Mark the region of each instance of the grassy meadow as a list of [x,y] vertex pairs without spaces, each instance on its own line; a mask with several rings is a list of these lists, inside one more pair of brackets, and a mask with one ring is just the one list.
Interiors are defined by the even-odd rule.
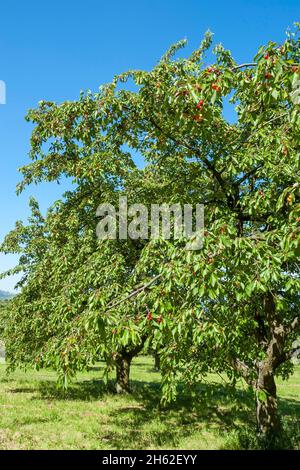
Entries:
[[[207,382],[200,384],[194,393],[181,389],[177,402],[163,408],[159,405],[160,389],[160,373],[153,370],[153,358],[141,356],[134,360],[132,368],[132,395],[118,396],[113,391],[113,381],[106,387],[101,379],[103,366],[99,364],[86,373],[79,374],[76,381],[65,392],[56,388],[55,372],[49,371],[16,372],[7,376],[4,362],[0,363],[0,449],[208,449],[233,449],[244,448],[247,437],[247,429],[255,423],[253,395],[244,384],[240,384],[236,392],[232,394],[224,378],[214,375],[208,377]],[[297,434],[299,437],[300,407],[300,366],[297,365],[295,375],[286,382],[278,381],[279,408],[285,424],[291,429],[295,429],[293,445],[297,448]],[[241,430],[245,430],[243,441],[240,436]]]

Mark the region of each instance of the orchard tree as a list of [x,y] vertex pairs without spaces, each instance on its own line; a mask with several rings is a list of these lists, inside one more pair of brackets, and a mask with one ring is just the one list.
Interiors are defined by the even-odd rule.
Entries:
[[[216,63],[207,67],[200,64],[198,51],[185,61],[168,61],[144,80],[142,90],[142,99],[139,105],[140,119],[150,121],[152,135],[155,140],[149,153],[156,181],[165,181],[167,197],[185,200],[190,196],[195,203],[202,202],[206,207],[206,216],[203,249],[198,252],[186,252],[179,243],[164,244],[164,263],[160,251],[149,245],[144,250],[144,266],[150,267],[161,276],[152,290],[139,297],[142,303],[150,296],[156,315],[165,319],[157,328],[157,341],[165,345],[163,374],[167,387],[167,394],[172,392],[176,374],[190,379],[210,370],[226,371],[234,378],[241,376],[255,389],[257,404],[257,421],[259,433],[269,438],[280,432],[280,421],[278,415],[275,376],[282,375],[285,379],[292,370],[291,358],[299,354],[299,348],[293,345],[299,334],[300,323],[299,316],[299,193],[300,189],[299,168],[300,83],[298,34],[289,36],[281,46],[272,42],[260,48],[252,63],[237,65],[229,54],[220,46],[216,48]],[[236,103],[237,119],[233,125],[224,118],[223,105],[229,95],[231,103]]]
[[4,333],[4,328],[5,319],[6,315],[5,314],[7,307],[9,303],[9,300],[1,300],[0,303],[0,342],[2,341]]
[[[37,109],[29,111],[27,118],[35,125],[31,140],[31,163],[21,169],[23,176],[19,191],[29,184],[57,180],[63,177],[73,178],[77,187],[70,196],[84,196],[98,202],[115,202],[119,190],[133,202],[152,203],[202,203],[206,206],[203,250],[185,250],[186,240],[143,240],[134,263],[123,262],[122,267],[131,266],[130,273],[112,290],[109,282],[98,290],[103,274],[99,274],[96,290],[91,289],[90,264],[84,267],[84,276],[78,279],[70,307],[74,311],[82,308],[82,296],[77,297],[82,282],[85,301],[88,305],[83,323],[91,336],[103,324],[109,321],[122,327],[123,334],[115,336],[118,345],[133,342],[137,328],[151,338],[153,348],[159,349],[167,399],[173,395],[177,375],[195,380],[212,369],[225,371],[234,379],[241,376],[256,390],[258,430],[267,437],[280,431],[280,421],[277,414],[275,375],[287,376],[292,370],[293,343],[299,334],[299,198],[300,62],[298,27],[289,35],[283,44],[270,43],[260,48],[253,62],[238,64],[224,47],[217,44],[209,65],[205,55],[212,43],[212,35],[208,33],[197,50],[185,59],[173,59],[175,52],[184,45],[183,40],[171,48],[151,71],[131,71],[117,77],[97,93],[82,94],[78,101],[58,104],[42,101]],[[62,278],[58,262],[68,244],[55,247],[55,256],[42,256],[41,264],[46,273],[48,264],[57,259],[51,278],[43,277],[53,290],[58,289]],[[104,272],[118,243],[114,240],[107,243],[99,267]],[[53,337],[55,348],[65,324],[63,311],[58,309],[55,317],[60,326]],[[139,154],[147,162],[144,170],[138,171],[133,162],[133,154]],[[71,206],[78,221],[88,202]],[[70,293],[77,273],[69,259]],[[226,119],[229,105],[237,115],[235,121]],[[67,358],[76,350],[76,338],[67,349]],[[80,250],[89,245],[85,236],[79,239]],[[59,227],[56,236],[63,239],[65,228]],[[75,361],[68,361],[69,370],[76,370]],[[30,313],[30,294],[25,303]],[[90,219],[88,236],[93,237]],[[80,352],[89,347],[85,343],[80,346]],[[112,189],[102,192],[104,184]]]
[[[95,233],[96,220],[95,216],[97,197],[82,201],[82,193],[78,195],[78,191],[65,195],[65,201],[58,201],[48,212],[47,216],[43,219],[35,200],[31,201],[32,215],[27,226],[19,222],[14,230],[6,238],[2,246],[2,251],[13,253],[22,253],[19,264],[10,274],[23,271],[24,275],[19,284],[23,291],[13,300],[8,312],[5,332],[7,347],[7,359],[11,368],[21,365],[32,365],[38,368],[50,366],[57,370],[61,382],[65,381],[79,370],[86,368],[101,357],[106,360],[108,368],[116,367],[117,392],[129,391],[129,374],[131,361],[140,351],[149,335],[147,310],[145,306],[142,312],[137,310],[134,303],[115,309],[112,300],[132,286],[131,276],[143,246],[140,240],[97,240]],[[111,305],[109,314],[97,319],[97,314],[102,305]],[[111,202],[116,195],[112,193],[109,198]],[[129,318],[133,323],[129,329],[128,322]]]
[[[57,371],[60,382],[65,384],[79,370],[86,369],[101,358],[106,359],[107,371],[116,366],[116,388],[119,393],[129,391],[129,375],[131,359],[141,350],[148,335],[146,312],[144,308],[145,322],[141,321],[141,313],[136,311],[134,304],[98,319],[94,317],[103,304],[108,303],[123,291],[124,286],[129,286],[131,274],[142,247],[141,241],[97,240],[95,233],[96,220],[95,215],[98,201],[107,198],[109,190],[103,183],[101,189],[94,192],[94,199],[82,188],[65,195],[64,201],[57,201],[44,218],[40,212],[37,202],[32,199],[30,203],[32,213],[27,226],[18,221],[15,229],[6,238],[2,246],[3,252],[21,254],[19,265],[7,274],[24,273],[18,285],[22,290],[10,304],[3,321],[7,355],[7,361],[11,370],[19,366],[52,367]],[[135,323],[129,335],[127,321],[129,315]],[[111,189],[110,202],[116,196]]]

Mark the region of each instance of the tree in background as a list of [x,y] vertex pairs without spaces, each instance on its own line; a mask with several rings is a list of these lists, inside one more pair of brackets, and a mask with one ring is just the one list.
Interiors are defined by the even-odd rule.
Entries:
[[[117,373],[117,392],[129,391],[129,373],[131,360],[142,348],[147,336],[140,320],[129,336],[125,320],[120,319],[121,311],[114,311],[112,305],[111,312],[96,319],[91,314],[115,297],[130,283],[131,272],[140,250],[140,243],[132,241],[121,243],[117,240],[113,243],[109,240],[98,241],[95,235],[95,212],[89,203],[82,206],[82,210],[75,203],[82,200],[77,193],[66,195],[66,201],[58,201],[49,211],[45,218],[41,215],[37,202],[32,199],[30,204],[32,213],[27,226],[17,222],[16,228],[5,239],[2,248],[6,253],[22,253],[19,265],[11,272],[23,271],[23,277],[19,283],[22,290],[12,301],[5,317],[5,338],[8,363],[11,369],[18,366],[29,365],[39,368],[44,367],[53,367],[58,373],[60,381],[66,383],[77,371],[88,367],[101,358],[105,358],[109,368],[115,365]],[[129,305],[121,314],[135,319],[140,314],[135,310],[133,305]]]

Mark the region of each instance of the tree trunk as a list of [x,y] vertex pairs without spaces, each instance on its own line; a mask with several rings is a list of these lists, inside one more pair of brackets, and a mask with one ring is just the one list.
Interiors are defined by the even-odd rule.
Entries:
[[258,431],[260,435],[271,441],[276,436],[280,434],[281,429],[281,425],[277,410],[277,400],[276,387],[273,370],[269,368],[267,364],[263,364],[259,370],[257,385],[257,399],[256,414]]
[[125,393],[130,393],[130,367],[132,359],[132,356],[131,356],[127,354],[119,354],[117,359],[116,362],[116,390],[118,394]]
[[154,362],[155,360],[154,369],[157,371],[161,370],[160,369],[160,357],[158,353],[154,353]]
[[130,393],[130,369],[131,363],[133,358],[138,355],[141,350],[142,350],[147,337],[145,334],[141,339],[140,345],[135,346],[130,349],[130,347],[123,348],[120,352],[116,353],[115,359],[116,369],[116,389],[117,393]]
[[271,445],[275,437],[281,434],[281,423],[278,415],[276,387],[274,375],[276,369],[282,361],[284,345],[284,328],[276,314],[276,306],[272,293],[268,292],[264,298],[264,309],[265,315],[269,328],[270,336],[270,340],[266,350],[266,357],[263,362],[259,365],[257,382],[256,386],[257,390],[257,406],[256,411],[258,431],[261,436],[266,438],[266,443]]

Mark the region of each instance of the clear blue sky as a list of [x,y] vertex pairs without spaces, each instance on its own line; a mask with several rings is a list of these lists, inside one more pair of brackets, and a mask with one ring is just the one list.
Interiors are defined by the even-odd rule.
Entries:
[[[59,101],[76,99],[81,89],[97,90],[100,84],[110,81],[113,75],[131,68],[151,68],[172,42],[186,37],[189,41],[187,53],[198,45],[205,31],[209,28],[215,33],[215,40],[233,51],[235,58],[242,62],[251,59],[260,45],[270,40],[282,41],[287,27],[300,20],[300,0],[227,0],[118,0],[112,1],[92,0],[78,1],[54,0],[47,2],[28,0],[24,2],[1,2],[0,11],[1,18],[0,39],[0,79],[7,83],[7,105],[0,105],[0,144],[1,174],[0,178],[1,208],[0,240],[12,228],[16,219],[25,219],[28,213],[27,204],[30,193],[38,198],[44,211],[61,193],[63,187],[55,185],[44,185],[38,188],[32,187],[19,197],[15,196],[15,187],[19,179],[17,168],[28,162],[28,145],[31,128],[24,118],[27,109],[35,106],[40,99]],[[0,272],[15,263],[13,258],[0,255]],[[0,290],[13,290],[14,279],[0,281]]]

